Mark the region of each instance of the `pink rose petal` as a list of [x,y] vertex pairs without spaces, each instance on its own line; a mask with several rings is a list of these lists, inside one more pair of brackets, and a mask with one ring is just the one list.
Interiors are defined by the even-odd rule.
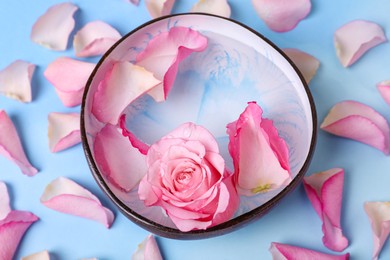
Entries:
[[4,219],[9,213],[11,211],[10,202],[9,196],[6,184],[0,181],[0,220]]
[[162,16],[168,15],[170,14],[172,9],[175,2],[175,0],[145,0],[146,7],[148,11],[152,18],[156,18]]
[[143,243],[139,244],[137,249],[132,256],[132,260],[161,260],[163,259],[160,252],[158,245],[153,235],[149,235],[141,242]]
[[86,189],[68,178],[60,177],[51,182],[46,188],[40,199],[42,204],[49,208],[63,213],[77,216],[93,220],[99,222],[109,229],[114,219],[114,214],[108,209],[102,206],[98,198]]
[[33,176],[39,171],[31,165],[26,156],[24,151],[16,129],[13,123],[4,110],[0,110],[0,154],[1,154],[12,161],[18,165],[24,175]]
[[369,145],[381,150],[384,154],[389,154],[390,150],[389,145],[390,145],[389,136],[390,131],[389,126],[385,118],[372,108],[356,101],[343,101],[336,104],[330,111],[320,126],[325,131],[343,137],[352,139]]
[[257,13],[270,29],[277,32],[284,32],[289,31],[295,28],[299,22],[307,16],[310,12],[311,8],[311,4],[310,0],[291,0],[287,2],[284,0],[252,0],[252,3]]
[[305,248],[280,243],[272,242],[269,251],[271,252],[273,259],[288,260],[345,260],[349,260],[349,253],[342,255],[332,255],[312,250]]
[[94,63],[85,62],[76,60],[66,57],[60,57],[48,65],[47,69],[45,70],[44,75],[49,82],[54,86],[57,93],[62,102],[65,106],[70,107],[75,106],[81,104],[83,92],[87,81],[95,66]]
[[314,174],[304,178],[304,187],[309,199],[317,213],[323,222],[322,229],[324,234],[323,241],[324,245],[330,249],[339,252],[345,249],[348,245],[348,240],[343,236],[340,221],[342,201],[342,197],[344,178],[344,170],[339,168],[335,168],[326,171]]
[[49,124],[48,129],[49,145],[50,151],[54,153],[61,151],[77,144],[81,142],[80,129],[80,114],[76,113],[57,113],[53,112],[49,114],[48,119]]
[[180,62],[183,60],[193,52],[199,52],[204,50],[207,46],[207,38],[196,31],[185,27],[173,27],[167,32],[161,33],[153,38],[142,52],[137,55],[137,65],[144,67],[149,71],[153,72],[154,76],[158,79],[162,81],[162,83],[155,87],[148,93],[157,101],[162,101],[166,99],[169,92],[174,83]]
[[287,49],[283,49],[283,50],[288,57],[295,63],[305,79],[306,82],[309,83],[316,73],[319,67],[320,63],[315,57],[311,55],[297,49],[289,48],[285,48]]
[[[126,192],[128,192],[136,186],[147,171],[146,159],[144,155],[140,153],[137,147],[133,147],[126,137],[122,136],[117,127],[107,124],[96,136],[94,144],[94,157],[103,175],[113,184],[118,188]],[[121,154],[120,158],[117,154]],[[123,158],[128,158],[125,160],[121,159]]]
[[35,65],[21,60],[16,60],[4,69],[0,71],[0,93],[6,96],[17,100],[23,102],[31,102],[32,98],[31,89],[31,80],[35,69]]
[[390,105],[390,80],[385,80],[387,81],[383,81],[377,84],[377,87],[384,100]]
[[44,251],[38,252],[21,258],[21,260],[50,260],[50,256],[48,251],[46,250]]
[[107,73],[106,77],[100,83],[93,99],[92,112],[98,120],[104,123],[109,123],[116,125],[123,110],[134,100],[160,83],[160,81],[155,78],[152,73],[148,71],[144,68],[133,64],[129,62],[116,62],[113,66],[111,71]]
[[337,30],[334,34],[334,44],[336,49],[336,53],[341,63],[344,67],[348,67],[357,61],[365,52],[379,44],[387,41],[387,39],[382,28],[377,24],[373,22],[362,20],[354,20],[344,25]]
[[373,234],[373,240],[374,244],[373,251],[373,259],[378,259],[380,253],[390,233],[390,202],[364,202],[364,208],[370,220]]
[[119,125],[122,131],[122,135],[128,138],[133,147],[137,148],[143,155],[146,155],[148,150],[149,150],[149,145],[148,145],[137,138],[132,132],[127,129],[126,124],[126,116],[127,115],[123,114],[120,119]]
[[108,24],[104,22],[100,21],[94,21],[87,24],[76,33],[74,37],[73,44],[75,51],[75,55],[78,57],[86,57],[99,55],[103,54],[117,41],[122,37],[119,32]]
[[78,7],[71,3],[66,2],[51,6],[42,16],[40,16],[33,26],[30,37],[32,41],[49,49],[60,51],[65,50],[67,46],[69,36],[75,25],[75,22],[73,18],[73,14],[78,10]]
[[231,14],[231,9],[227,1],[228,0],[200,0],[191,8],[191,12],[199,12],[208,13],[225,17],[229,18]]

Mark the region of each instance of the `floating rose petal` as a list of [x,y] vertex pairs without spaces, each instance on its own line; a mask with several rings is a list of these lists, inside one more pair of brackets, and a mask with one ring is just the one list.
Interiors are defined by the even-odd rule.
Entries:
[[200,0],[192,7],[191,12],[201,12],[213,14],[229,18],[231,14],[231,9],[227,1],[228,0]]
[[146,155],[149,149],[149,145],[148,145],[137,138],[132,132],[127,129],[126,124],[126,116],[127,115],[123,114],[120,119],[119,125],[122,131],[122,135],[128,138],[133,147],[137,148],[142,154]]
[[132,256],[132,260],[161,260],[163,259],[160,252],[159,248],[155,239],[153,235],[148,235],[142,243],[138,245],[138,247],[136,251]]
[[344,177],[344,170],[339,168],[335,168],[326,171],[314,174],[304,178],[304,187],[309,199],[317,213],[323,222],[322,228],[324,235],[322,240],[325,246],[332,250],[340,252],[348,246],[348,240],[343,236],[340,221],[342,201],[342,196]]
[[386,102],[390,105],[390,80],[385,80],[387,81],[383,81],[377,84],[377,87],[380,93]]
[[4,183],[0,181],[0,220],[4,219],[8,214],[11,211],[10,202],[8,191],[5,183]]
[[44,75],[49,82],[54,86],[57,93],[62,102],[65,106],[70,107],[75,106],[81,104],[83,92],[87,81],[95,66],[94,63],[85,62],[76,60],[66,57],[60,57],[48,65],[47,69],[45,70]]
[[168,15],[170,14],[172,9],[175,2],[175,0],[145,0],[145,3],[148,11],[152,18],[156,18],[162,16]]
[[118,31],[105,22],[99,21],[95,21],[87,24],[82,28],[75,34],[73,44],[75,51],[75,55],[79,57],[86,57],[99,55],[103,54],[117,41],[121,38],[121,36]]
[[306,82],[309,83],[316,73],[319,67],[320,63],[316,58],[311,55],[301,51],[297,49],[290,48],[284,49],[283,50],[288,57],[295,63],[305,79]]
[[373,259],[377,259],[384,245],[384,244],[390,233],[390,202],[367,202],[364,204],[364,208],[370,220],[372,228],[373,234],[374,245],[373,254]]
[[137,64],[152,72],[156,78],[163,82],[153,89],[148,93],[157,101],[161,101],[165,100],[175,80],[180,62],[183,60],[193,52],[199,52],[204,50],[207,46],[207,38],[196,31],[185,27],[173,27],[168,32],[164,32],[156,36],[149,42],[147,46],[136,58]]
[[334,34],[334,44],[336,49],[336,53],[341,63],[344,67],[348,67],[354,63],[366,52],[370,49],[383,42],[387,41],[387,39],[382,28],[377,24],[373,22],[362,20],[354,20],[344,25],[337,30]]
[[389,154],[390,150],[389,143],[390,145],[389,136],[390,133],[389,126],[385,118],[372,108],[364,104],[354,101],[343,101],[336,104],[330,111],[320,126],[323,130],[336,135],[352,139],[372,146],[380,150],[385,154]]
[[17,164],[23,173],[29,176],[35,175],[38,171],[31,165],[26,156],[17,132],[15,127],[13,123],[4,110],[0,110],[0,154],[4,155],[4,156]]
[[0,92],[6,96],[17,100],[23,102],[31,102],[32,98],[31,89],[31,80],[35,69],[35,65],[21,60],[16,60],[0,72]]
[[301,260],[305,259],[328,260],[345,260],[349,259],[349,253],[342,255],[332,255],[312,250],[305,248],[298,247],[280,243],[272,242],[269,251],[271,252],[273,259],[278,260]]
[[80,114],[76,113],[57,113],[53,112],[49,114],[48,119],[49,124],[48,128],[49,146],[51,152],[55,153],[63,150],[68,148],[81,142],[80,129]]
[[134,100],[160,83],[160,81],[155,78],[152,73],[148,71],[144,68],[133,64],[129,62],[118,62],[113,65],[112,69],[100,83],[93,99],[92,112],[98,120],[104,123],[109,123],[116,125],[123,110]]
[[21,258],[21,260],[50,260],[50,256],[48,251],[44,250],[46,251],[43,251],[26,256]]
[[310,12],[311,8],[311,4],[310,0],[293,0],[288,1],[288,3],[284,0],[252,0],[252,3],[257,13],[270,29],[277,32],[284,32],[289,31],[295,28],[299,22],[307,16]]
[[38,19],[33,26],[30,37],[32,41],[45,47],[54,50],[61,51],[66,49],[69,36],[75,25],[75,22],[73,18],[73,14],[78,10],[78,7],[70,3],[67,2],[63,3],[57,4],[51,7],[41,16]]
[[109,229],[114,219],[114,214],[108,209],[102,206],[97,197],[87,190],[71,180],[63,177],[59,177],[51,182],[46,188],[41,198],[41,203],[47,207],[60,212],[77,216],[93,220],[99,222]]

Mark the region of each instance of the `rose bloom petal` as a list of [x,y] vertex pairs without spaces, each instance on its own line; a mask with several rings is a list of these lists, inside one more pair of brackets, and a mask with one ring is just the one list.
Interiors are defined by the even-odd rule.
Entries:
[[77,144],[81,142],[80,127],[80,113],[61,113],[51,112],[48,117],[48,129],[49,145],[50,151],[54,153],[61,151]]
[[110,25],[102,21],[94,21],[88,23],[75,34],[73,42],[73,46],[77,57],[84,57],[95,56],[103,54],[117,41],[121,38],[120,33]]
[[283,49],[283,50],[288,57],[295,63],[302,74],[306,82],[309,83],[316,73],[320,65],[320,63],[318,59],[311,55],[297,49],[289,48],[285,48],[287,49]]
[[144,68],[133,64],[129,62],[116,62],[113,66],[111,71],[107,73],[106,77],[101,81],[96,92],[95,93],[92,106],[92,112],[98,120],[104,123],[110,123],[114,125],[117,124],[121,114],[126,107],[134,100],[160,83],[160,81],[153,76],[153,74]]
[[23,102],[31,102],[32,98],[31,89],[31,82],[33,74],[35,69],[35,65],[21,60],[16,60],[4,69],[0,71],[0,93],[6,96],[17,100]]
[[288,150],[286,143],[278,134],[276,129],[273,125],[271,120],[263,119],[261,108],[254,102],[250,102],[245,110],[240,116],[238,120],[227,125],[227,131],[230,140],[228,148],[233,159],[237,189],[239,194],[249,196],[275,189],[284,185],[291,181],[291,177],[289,173]]
[[[136,56],[137,65],[144,67],[149,71],[151,71],[157,79],[163,81],[151,91],[148,93],[157,101],[164,101],[174,83],[180,62],[190,55],[193,52],[199,52],[204,50],[207,46],[207,38],[196,31],[185,27],[178,27],[180,26],[171,28],[168,32],[163,32],[151,39],[146,48]],[[157,58],[159,62],[155,62]]]
[[50,256],[48,251],[46,250],[44,251],[38,252],[21,258],[21,260],[50,260]]
[[65,50],[67,46],[69,36],[75,25],[75,22],[73,18],[73,14],[78,10],[78,7],[71,3],[64,2],[54,5],[47,10],[42,16],[40,16],[33,26],[30,37],[32,41],[49,49],[60,51]]
[[153,235],[149,235],[141,242],[143,243],[139,244],[137,249],[132,256],[131,260],[161,260],[163,259],[160,252],[158,245]]
[[307,259],[307,260],[311,259],[320,260],[349,260],[349,253],[341,255],[335,255],[327,254],[305,248],[274,242],[272,242],[269,251],[271,252],[273,259],[278,260],[302,260]]
[[362,20],[354,20],[344,25],[335,31],[334,36],[334,44],[336,49],[336,53],[341,63],[344,67],[348,67],[354,63],[365,53],[370,49],[378,45],[379,44],[387,41],[387,39],[382,28],[377,24],[373,22]]
[[385,118],[372,108],[366,105],[356,101],[342,101],[333,106],[320,126],[323,130],[338,136],[348,138],[367,144],[380,150],[385,154],[389,154],[390,150],[389,145],[390,145],[389,136],[390,131],[389,126]]
[[373,240],[374,244],[373,249],[373,259],[378,259],[380,253],[390,233],[390,202],[364,202],[364,208],[370,220],[373,234]]
[[29,176],[33,176],[39,171],[31,165],[26,156],[24,151],[16,129],[13,123],[4,110],[0,110],[0,154],[1,154],[15,163],[16,163],[23,173],[24,174]]
[[98,198],[86,189],[68,178],[60,177],[51,182],[46,188],[40,199],[42,204],[49,208],[63,213],[77,216],[93,220],[103,224],[106,228],[110,227],[114,219],[114,214],[108,209],[102,206]]
[[230,6],[227,1],[228,0],[200,0],[195,4],[194,4],[190,11],[193,12],[199,12],[208,13],[225,17],[229,18],[231,14],[231,10]]
[[146,7],[148,11],[152,18],[156,18],[162,16],[168,15],[170,14],[172,9],[175,2],[175,0],[145,0]]
[[377,87],[384,100],[390,105],[390,80],[386,80],[377,84]]
[[311,8],[311,4],[310,0],[292,0],[288,1],[288,3],[284,0],[252,0],[252,3],[257,13],[260,17],[271,30],[278,32],[284,32],[289,31],[295,28],[299,22],[307,16],[310,12]]
[[94,63],[85,62],[76,60],[66,57],[60,57],[48,65],[47,69],[44,71],[44,75],[47,80],[54,86],[57,94],[64,105],[68,107],[72,107],[81,104],[83,92],[88,79],[92,72],[95,67]]
[[4,219],[9,213],[11,211],[10,202],[9,196],[6,184],[5,183],[0,181],[0,220]]
[[5,219],[0,220],[0,243],[1,247],[0,254],[0,259],[13,259],[14,254],[24,234],[30,226],[33,223],[38,220],[38,217],[31,213],[30,212],[13,210],[7,215]]
[[342,197],[344,178],[344,170],[339,168],[335,168],[322,172],[316,173],[304,178],[304,188],[309,199],[317,213],[323,222],[322,228],[324,235],[323,239],[322,239],[325,246],[332,250],[340,252],[348,246],[348,241],[342,233],[340,221],[342,201]]

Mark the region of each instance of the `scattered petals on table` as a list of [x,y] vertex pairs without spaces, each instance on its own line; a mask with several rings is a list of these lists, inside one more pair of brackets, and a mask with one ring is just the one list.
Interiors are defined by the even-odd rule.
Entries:
[[154,236],[153,235],[149,235],[139,244],[137,249],[132,256],[131,260],[161,260],[163,259],[160,252],[159,248]]
[[309,84],[311,80],[315,75],[320,65],[320,63],[318,59],[317,59],[313,56],[305,52],[292,48],[285,48],[287,49],[283,49],[283,50],[288,57],[293,61],[298,68],[302,74],[306,82]]
[[175,2],[175,0],[145,0],[145,4],[148,11],[152,18],[156,18],[162,16],[168,15],[170,14],[172,9]]
[[53,112],[48,115],[48,129],[49,147],[51,152],[55,153],[61,151],[77,144],[81,142],[80,129],[80,113],[59,113]]
[[328,254],[305,248],[274,242],[272,242],[269,250],[271,253],[274,260],[300,260],[305,259],[328,260],[349,260],[349,253],[341,255],[334,255]]
[[229,3],[225,0],[199,0],[199,1],[195,3],[192,7],[190,11],[193,12],[197,12],[208,13],[225,17],[229,18],[231,14],[231,9]]
[[0,181],[0,220],[4,219],[9,213],[11,210],[10,204],[10,200],[7,187],[5,183]]
[[50,255],[48,251],[46,250],[44,251],[43,251],[35,253],[32,254],[21,258],[21,260],[50,260]]
[[377,86],[378,90],[385,101],[390,105],[390,80],[386,80],[378,83]]

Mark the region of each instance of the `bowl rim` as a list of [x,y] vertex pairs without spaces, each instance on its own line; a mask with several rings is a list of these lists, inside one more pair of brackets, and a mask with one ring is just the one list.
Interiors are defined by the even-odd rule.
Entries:
[[[245,225],[258,219],[264,215],[278,203],[286,195],[295,189],[302,180],[309,166],[313,156],[317,140],[317,115],[314,100],[306,81],[297,67],[285,53],[271,41],[260,33],[248,26],[240,22],[233,19],[206,13],[195,12],[193,13],[180,13],[163,16],[146,22],[132,30],[115,43],[112,46],[100,59],[89,77],[83,94],[81,107],[80,122],[81,139],[84,153],[88,164],[94,178],[98,185],[123,214],[133,222],[145,229],[157,235],[168,238],[189,240],[190,239],[200,239],[213,237],[229,233]],[[88,144],[85,122],[86,102],[87,96],[94,77],[101,65],[109,56],[118,45],[137,31],[154,23],[164,20],[179,16],[189,16],[192,15],[202,15],[225,20],[236,24],[256,35],[278,52],[288,61],[299,77],[309,102],[311,111],[312,123],[312,135],[308,153],[304,163],[298,173],[286,187],[273,197],[261,206],[255,208],[248,212],[222,223],[204,230],[194,230],[185,232],[159,224],[141,215],[134,211],[122,202],[111,190],[103,178],[93,158],[93,154]]]

